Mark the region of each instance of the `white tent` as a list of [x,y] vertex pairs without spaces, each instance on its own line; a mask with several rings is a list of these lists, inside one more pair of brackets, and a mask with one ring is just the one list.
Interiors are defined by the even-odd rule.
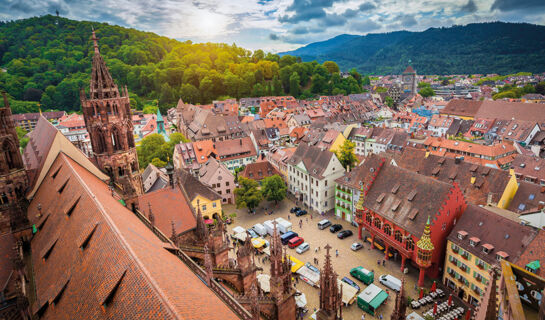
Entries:
[[262,291],[266,293],[270,292],[270,275],[262,274],[256,276],[260,287]]
[[300,295],[296,295],[295,298],[296,306],[300,308],[304,308],[307,304],[307,302],[305,294],[300,292],[301,291],[296,291],[301,294]]

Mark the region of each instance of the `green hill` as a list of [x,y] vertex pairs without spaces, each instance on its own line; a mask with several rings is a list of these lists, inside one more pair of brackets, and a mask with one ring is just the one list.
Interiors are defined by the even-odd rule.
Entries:
[[99,39],[100,51],[118,85],[128,85],[132,106],[141,109],[147,104],[158,104],[162,110],[174,105],[180,98],[189,103],[209,103],[215,99],[230,97],[240,97],[290,94],[304,99],[319,94],[361,93],[361,77],[356,73],[351,77],[341,79],[338,73],[338,67],[333,63],[322,65],[315,62],[302,62],[295,57],[266,54],[261,50],[251,51],[232,45],[210,43],[194,44],[190,41],[181,42],[151,33],[96,22],[78,21],[48,15],[40,17],[0,23],[0,64],[3,70],[0,74],[0,89],[8,92],[14,112],[36,112],[40,102],[42,109],[55,109],[73,111],[80,109],[79,88],[88,88],[93,50],[90,38],[93,26]]
[[[342,35],[345,40],[341,42],[336,38],[306,46],[283,54],[301,56],[304,61],[316,60],[321,61],[332,60],[337,62],[343,71],[354,67],[360,72],[368,74],[400,74],[406,67],[410,59],[419,74],[450,74],[493,73],[506,74],[524,71],[538,73],[545,72],[545,26],[522,23],[513,23],[493,22],[491,23],[478,23],[446,28],[431,28],[422,32],[413,32],[403,31],[362,36]],[[314,54],[307,48],[313,48]]]

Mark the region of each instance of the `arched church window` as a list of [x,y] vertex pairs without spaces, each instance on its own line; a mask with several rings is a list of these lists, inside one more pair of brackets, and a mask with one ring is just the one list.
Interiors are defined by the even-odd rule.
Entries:
[[124,171],[122,167],[118,167],[118,176],[124,176]]
[[121,134],[117,127],[114,127],[112,130],[112,142],[114,151],[118,151],[123,149],[122,144]]
[[1,204],[8,204],[9,201],[7,196],[3,191],[0,197],[0,200]]
[[135,146],[134,140],[134,136],[132,130],[129,128],[127,131],[127,140],[129,148],[134,148]]

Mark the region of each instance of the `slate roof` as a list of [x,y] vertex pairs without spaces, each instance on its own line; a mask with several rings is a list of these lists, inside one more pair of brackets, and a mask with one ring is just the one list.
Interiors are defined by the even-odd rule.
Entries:
[[[114,319],[237,319],[236,315],[177,257],[164,248],[168,245],[160,241],[136,216],[113,197],[107,185],[70,158],[60,152],[28,208],[29,216],[39,227],[31,242],[37,301],[31,308],[34,313],[39,311],[42,319],[99,319],[103,318]],[[36,216],[38,203],[42,205],[43,216],[38,222]],[[160,198],[160,203],[165,206],[164,198]],[[65,188],[60,187],[66,182]]]
[[331,160],[333,153],[327,150],[316,147],[310,146],[305,143],[300,143],[296,150],[288,162],[291,165],[295,166],[302,161],[309,174],[314,177],[320,179],[324,179],[323,174]]
[[[496,214],[481,207],[474,205],[468,205],[466,209],[450,233],[448,239],[489,264],[497,264],[496,253],[503,251],[509,255],[507,261],[515,262],[523,252],[525,247],[536,237],[537,232],[533,227],[526,226]],[[489,253],[484,253],[482,246],[486,244],[492,245],[495,248]],[[467,232],[467,236],[462,240],[458,238],[458,234],[461,230]],[[471,246],[469,240],[470,238],[474,240],[479,239],[480,241],[475,247]]]
[[[403,168],[397,167],[386,161],[382,167],[370,189],[365,199],[364,206],[376,212],[390,221],[413,234],[420,236],[423,230],[429,215],[433,219],[440,210],[446,197],[453,186],[447,183],[428,177],[421,175]],[[366,161],[361,165],[368,174],[375,174],[370,169],[376,170],[374,162]],[[414,210],[418,210],[416,216],[412,219],[409,217]],[[409,201],[409,195],[414,192],[417,192]],[[396,205],[398,209],[392,210]]]
[[189,198],[190,203],[199,195],[207,199],[212,201],[221,199],[221,196],[216,192],[204,184],[188,172],[184,170],[179,170],[179,182],[184,189]]

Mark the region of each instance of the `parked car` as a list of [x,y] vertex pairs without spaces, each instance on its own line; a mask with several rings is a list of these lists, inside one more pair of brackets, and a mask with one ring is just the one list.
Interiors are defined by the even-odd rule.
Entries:
[[290,209],[290,213],[295,213],[300,211],[302,209],[298,207],[293,207]]
[[339,231],[343,228],[341,224],[335,224],[331,226],[329,230],[330,230],[331,233],[335,233]]
[[305,210],[301,210],[295,213],[295,214],[297,217],[302,216],[307,214],[307,211]]
[[307,243],[305,242],[303,243],[297,247],[296,252],[299,254],[301,254],[309,250],[310,249],[310,245]]
[[247,230],[247,231],[249,234],[251,238],[256,238],[260,236],[251,228],[250,228],[248,229]]
[[289,240],[288,244],[289,248],[295,248],[302,244],[304,241],[304,239],[300,237],[295,237],[290,240]]
[[353,235],[353,232],[350,230],[344,230],[340,231],[337,235],[337,236],[339,239],[343,239],[345,238]]
[[355,251],[359,250],[363,248],[363,244],[358,242],[353,242],[351,246],[351,250]]
[[317,225],[320,230],[322,230],[326,228],[331,225],[331,222],[329,220],[325,219],[324,219],[319,222],[318,223]]
[[293,238],[298,237],[298,234],[292,231],[283,234],[280,238],[283,245],[289,244],[287,243]]
[[393,276],[388,274],[389,275],[381,275],[379,278],[379,282],[383,285],[397,292],[399,292],[399,291],[401,287],[401,281],[397,278]]
[[356,288],[359,292],[360,288],[354,281],[347,277],[343,277],[341,281],[346,283],[355,288]]
[[319,274],[320,272],[320,270],[309,262],[308,261],[305,265],[306,267],[315,272]]

